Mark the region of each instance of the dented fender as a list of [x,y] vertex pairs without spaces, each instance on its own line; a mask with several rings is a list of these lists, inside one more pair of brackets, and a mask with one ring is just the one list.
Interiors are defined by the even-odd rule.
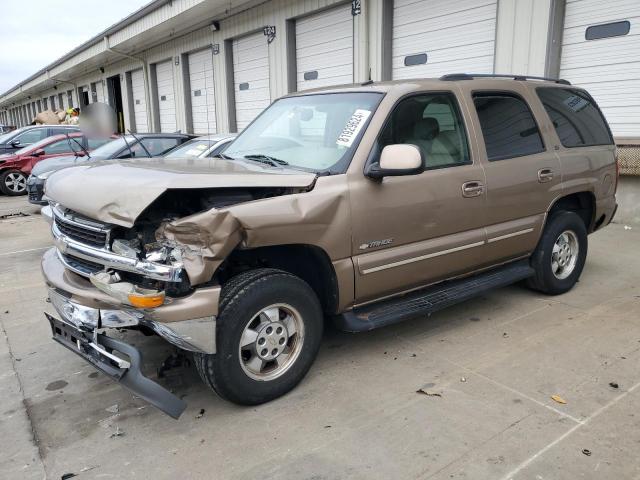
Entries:
[[342,259],[350,257],[350,213],[346,175],[318,178],[316,187],[311,191],[269,198],[243,203],[220,209],[215,208],[162,224],[156,232],[156,239],[161,242],[168,242],[181,247],[183,264],[192,286],[209,281],[225,258],[236,248],[252,248],[291,244],[303,244],[316,246],[324,250],[331,259]]

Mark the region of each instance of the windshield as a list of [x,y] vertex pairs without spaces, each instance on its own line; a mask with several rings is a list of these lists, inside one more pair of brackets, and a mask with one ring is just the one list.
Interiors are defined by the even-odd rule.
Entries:
[[164,157],[173,158],[199,157],[211,147],[217,143],[217,141],[206,138],[197,138],[187,142],[180,146],[172,150],[165,155]]
[[344,172],[348,164],[369,119],[382,97],[381,93],[335,93],[333,94],[316,94],[286,98],[276,101],[239,135],[224,153],[225,156],[258,160],[274,160],[273,164],[285,164],[315,172],[329,171],[334,172]]
[[114,157],[121,149],[126,148],[127,144],[126,141],[132,147],[137,141],[131,136],[127,135],[126,140],[122,137],[115,140],[109,142],[96,149],[90,154],[93,159],[110,159]]

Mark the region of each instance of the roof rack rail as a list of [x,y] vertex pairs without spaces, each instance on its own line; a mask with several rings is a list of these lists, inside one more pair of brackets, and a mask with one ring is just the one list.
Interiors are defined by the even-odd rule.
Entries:
[[515,80],[528,80],[530,79],[547,81],[567,85],[571,85],[571,83],[564,79],[552,78],[539,76],[535,76],[511,74],[480,74],[458,73],[447,74],[440,77],[440,80],[446,81],[467,80],[471,80],[475,78],[511,78]]

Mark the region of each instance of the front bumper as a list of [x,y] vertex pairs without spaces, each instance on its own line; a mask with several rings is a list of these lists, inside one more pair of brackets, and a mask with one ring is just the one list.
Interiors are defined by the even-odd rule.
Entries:
[[216,320],[220,287],[216,286],[198,288],[191,294],[185,297],[168,299],[167,303],[159,307],[151,309],[137,309],[120,303],[112,297],[94,287],[87,279],[66,269],[56,253],[56,249],[52,248],[43,255],[41,267],[45,280],[53,295],[52,302],[61,316],[76,315],[77,318],[84,318],[88,328],[116,328],[138,326],[146,326],[166,340],[182,349],[195,352],[213,354],[216,350]]
[[[155,406],[175,419],[179,418],[186,408],[186,403],[176,396],[155,382],[144,376],[141,371],[142,359],[141,353],[135,348],[129,344],[97,332],[86,332],[67,322],[59,320],[50,315],[45,314],[51,326],[53,339],[90,363],[97,369],[122,385],[136,395]],[[117,353],[124,354],[129,360],[122,359]]]
[[28,177],[26,187],[28,195],[28,201],[33,204],[40,205],[46,205],[49,203],[43,199],[44,193],[44,187],[45,181],[32,175]]

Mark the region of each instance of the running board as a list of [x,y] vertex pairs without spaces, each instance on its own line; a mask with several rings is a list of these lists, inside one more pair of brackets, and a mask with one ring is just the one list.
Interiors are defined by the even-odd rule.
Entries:
[[338,328],[350,332],[359,332],[371,330],[421,316],[428,316],[437,311],[477,296],[491,290],[509,285],[532,276],[534,271],[529,264],[528,258],[473,276],[457,280],[447,281],[425,289],[409,293],[402,296],[359,307],[336,317],[335,321]]

